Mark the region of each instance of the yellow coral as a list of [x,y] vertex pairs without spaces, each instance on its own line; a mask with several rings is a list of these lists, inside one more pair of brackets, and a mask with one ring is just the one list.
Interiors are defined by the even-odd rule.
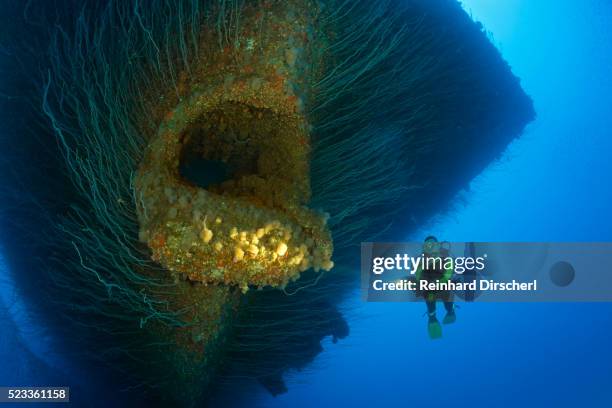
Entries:
[[213,234],[212,230],[205,228],[202,231],[200,236],[202,240],[204,243],[208,243],[212,240],[213,236]]
[[240,247],[236,247],[234,250],[234,259],[233,257],[234,262],[236,262],[242,260],[244,257],[244,252]]
[[277,255],[282,257],[283,256],[287,253],[288,247],[284,242],[280,242],[282,243],[279,243],[276,249],[276,251]]

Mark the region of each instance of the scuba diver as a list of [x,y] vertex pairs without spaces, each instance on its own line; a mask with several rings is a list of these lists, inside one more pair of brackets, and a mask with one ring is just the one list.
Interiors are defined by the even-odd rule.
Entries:
[[[431,283],[440,282],[440,283],[449,282],[453,276],[454,270],[452,264],[445,269],[446,263],[444,259],[450,255],[449,248],[439,243],[435,236],[429,236],[424,240],[423,251],[424,258],[441,258],[443,262],[431,268],[424,268],[421,265],[417,270],[415,276],[417,281],[426,280]],[[423,297],[427,307],[428,321],[428,333],[431,339],[441,338],[442,334],[442,328],[436,316],[436,300],[443,300],[446,314],[443,320],[443,324],[450,324],[454,323],[456,319],[455,308],[453,301],[453,293],[449,290],[418,290],[416,294]]]

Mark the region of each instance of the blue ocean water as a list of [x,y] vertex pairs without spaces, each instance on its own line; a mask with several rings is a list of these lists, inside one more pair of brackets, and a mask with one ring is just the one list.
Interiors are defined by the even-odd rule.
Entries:
[[[612,349],[608,346],[612,331],[612,304],[468,304],[459,309],[457,324],[445,328],[443,340],[431,341],[427,336],[423,304],[363,304],[357,292],[343,307],[351,328],[350,336],[333,345],[330,338],[323,342],[324,351],[307,370],[287,374],[288,393],[273,397],[261,389],[247,403],[253,407],[414,406],[425,404],[430,407],[447,405],[476,407],[557,406],[606,407],[612,405]],[[464,0],[464,6],[481,22],[534,101],[538,116],[522,137],[511,145],[500,162],[492,164],[457,200],[451,212],[441,215],[407,239],[419,240],[432,233],[443,239],[453,241],[608,241],[612,239],[612,219],[608,212],[612,205],[611,174],[612,130],[612,33],[609,22],[612,17],[612,4],[607,0],[577,2],[566,0]],[[21,320],[23,305],[13,298],[10,313],[19,320],[14,325],[2,308],[0,315],[0,356],[4,362],[0,371],[0,379],[27,378],[39,383],[52,376],[31,362],[30,351],[45,357],[48,352],[28,320]],[[6,295],[11,285],[3,285]]]
[[[612,304],[468,304],[459,309],[457,324],[444,328],[444,337],[438,341],[429,341],[422,304],[365,304],[358,300],[346,303],[352,335],[336,345],[328,341],[323,352],[308,372],[295,373],[288,378],[289,393],[274,398],[261,393],[258,407],[358,406],[404,406],[517,407],[521,406],[592,407],[612,407],[612,347]],[[438,217],[409,239],[420,240],[431,233],[448,241],[610,241],[612,237],[612,181],[612,99],[612,3],[602,0],[578,2],[567,0],[463,0],[464,7],[483,25],[533,99],[538,117],[508,149],[501,160],[485,170],[457,200],[452,211]]]

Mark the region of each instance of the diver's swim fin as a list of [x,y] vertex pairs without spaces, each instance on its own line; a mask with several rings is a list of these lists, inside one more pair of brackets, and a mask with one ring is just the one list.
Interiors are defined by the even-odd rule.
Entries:
[[429,318],[428,327],[428,333],[430,338],[433,339],[438,339],[442,337],[442,328],[439,322],[435,316]]
[[456,320],[456,315],[454,310],[447,312],[443,320],[443,324],[447,325],[450,324],[454,323]]

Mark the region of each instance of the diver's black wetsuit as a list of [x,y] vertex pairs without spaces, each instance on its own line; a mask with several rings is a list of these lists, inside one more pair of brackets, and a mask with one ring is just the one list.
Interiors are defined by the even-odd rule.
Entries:
[[[425,302],[427,307],[427,311],[430,316],[436,313],[436,301],[441,299],[444,303],[444,306],[447,312],[451,312],[454,310],[453,301],[453,293],[448,290],[423,290],[419,291]],[[421,279],[426,280],[429,282],[443,281],[445,277],[444,270],[436,269],[427,269],[422,271]]]

